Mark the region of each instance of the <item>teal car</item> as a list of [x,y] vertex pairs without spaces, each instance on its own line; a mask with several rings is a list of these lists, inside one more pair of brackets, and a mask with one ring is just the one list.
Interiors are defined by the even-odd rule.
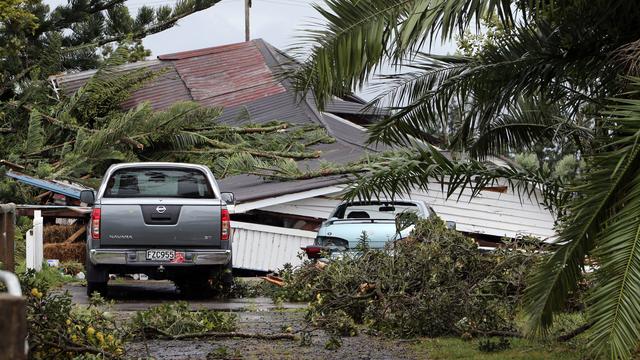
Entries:
[[344,202],[337,206],[327,220],[322,223],[315,240],[314,244],[303,248],[309,258],[314,259],[320,258],[324,252],[334,255],[355,249],[361,238],[365,233],[370,249],[383,249],[387,243],[408,236],[414,227],[407,220],[425,218],[436,215],[432,208],[422,201],[396,199],[398,200],[380,200]]

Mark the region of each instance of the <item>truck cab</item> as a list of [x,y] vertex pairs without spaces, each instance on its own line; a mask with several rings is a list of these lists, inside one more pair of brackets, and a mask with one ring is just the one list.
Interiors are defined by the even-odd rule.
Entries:
[[207,290],[213,279],[228,285],[231,281],[231,235],[230,216],[226,204],[234,201],[231,193],[221,193],[211,171],[206,166],[191,164],[150,162],[146,163],[128,163],[113,165],[106,172],[97,193],[89,190],[81,192],[81,201],[92,207],[91,219],[88,226],[86,266],[87,270],[87,295],[95,292],[106,293],[109,273],[143,273],[154,279],[168,279],[174,281],[181,291],[199,293]]

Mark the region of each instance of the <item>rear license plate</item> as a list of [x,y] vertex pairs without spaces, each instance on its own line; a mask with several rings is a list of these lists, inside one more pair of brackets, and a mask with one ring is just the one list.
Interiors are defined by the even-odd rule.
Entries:
[[147,260],[156,261],[172,261],[175,257],[175,251],[173,250],[159,249],[151,249],[146,251],[146,258]]

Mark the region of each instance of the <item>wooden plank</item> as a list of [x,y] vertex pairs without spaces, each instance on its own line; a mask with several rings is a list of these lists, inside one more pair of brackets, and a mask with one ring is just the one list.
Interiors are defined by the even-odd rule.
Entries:
[[83,226],[73,234],[67,239],[62,243],[67,244],[75,242],[80,236],[81,236],[86,233],[86,228],[87,227]]
[[[54,218],[74,218],[79,219],[86,218],[91,214],[85,214],[79,213],[75,211],[67,209],[54,209],[50,210],[42,210],[42,217],[49,218],[53,217]],[[33,217],[34,209],[17,209],[16,212],[17,216],[22,216]]]

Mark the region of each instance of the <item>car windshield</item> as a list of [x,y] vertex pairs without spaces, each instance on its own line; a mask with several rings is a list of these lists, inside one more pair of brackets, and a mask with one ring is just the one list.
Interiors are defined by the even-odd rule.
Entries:
[[107,198],[150,197],[200,198],[215,198],[214,193],[204,173],[196,169],[160,168],[126,168],[115,171],[108,180],[107,187],[103,196]]
[[367,219],[394,220],[400,214],[409,212],[413,212],[419,215],[420,211],[416,204],[407,202],[360,202],[356,203],[352,203],[344,204],[339,207],[334,215],[334,217],[341,219]]

